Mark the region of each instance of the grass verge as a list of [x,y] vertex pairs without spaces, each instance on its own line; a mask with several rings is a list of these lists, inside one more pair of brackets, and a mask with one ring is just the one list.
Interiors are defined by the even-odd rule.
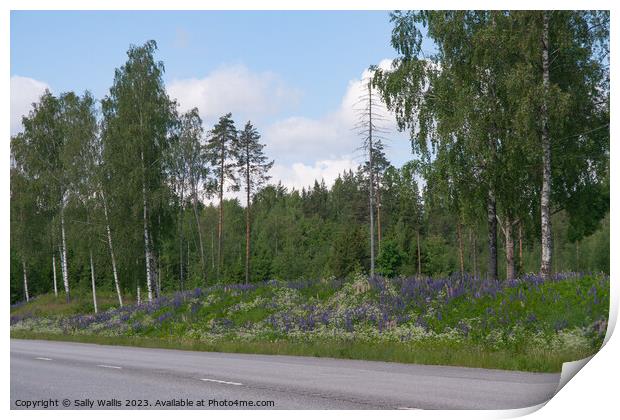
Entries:
[[11,331],[11,338],[26,339],[36,339],[155,348],[236,353],[325,357],[407,363],[434,365],[441,365],[538,372],[560,372],[564,361],[586,358],[592,353],[577,351],[551,352],[533,348],[520,354],[502,350],[493,351],[472,343],[442,343],[427,341],[408,343],[376,343],[340,340],[320,341],[298,341],[288,340],[266,341],[229,341],[205,342],[181,338],[169,338],[83,335],[66,335],[25,331]]

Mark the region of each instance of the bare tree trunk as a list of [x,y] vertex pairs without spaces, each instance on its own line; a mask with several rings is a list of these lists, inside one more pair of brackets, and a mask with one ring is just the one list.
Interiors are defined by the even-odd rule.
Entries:
[[368,86],[369,96],[369,151],[369,206],[370,228],[370,277],[374,276],[375,272],[375,248],[374,239],[375,234],[374,227],[374,184],[373,161],[372,116],[372,99],[371,84],[369,80]]
[[137,305],[140,305],[141,303],[141,290],[139,285],[137,285]]
[[512,229],[513,223],[510,217],[506,217],[505,222],[504,232],[505,236],[506,258],[506,276],[507,280],[515,279],[515,271],[514,250],[513,227]]
[[63,280],[66,296],[66,301],[69,302],[70,300],[70,292],[68,275],[67,258],[66,235],[65,231],[64,214],[64,196],[63,198],[63,202],[61,205],[61,229],[62,251]]
[[457,223],[457,234],[459,247],[460,267],[460,272],[462,278],[464,275],[464,260],[463,243],[462,239],[461,224],[459,220]]
[[29,302],[30,298],[29,296],[28,285],[27,275],[26,264],[25,260],[22,261],[23,275],[24,291],[26,302]]
[[97,313],[98,311],[96,293],[95,275],[94,270],[94,265],[93,261],[92,250],[89,250],[90,260],[91,277],[92,293],[93,298],[94,312]]
[[542,230],[541,235],[542,239],[541,266],[541,274],[543,278],[549,278],[551,273],[552,251],[551,217],[550,212],[551,178],[551,147],[550,143],[548,121],[549,119],[547,106],[549,87],[549,13],[543,10],[542,53],[543,89],[543,103],[541,111],[542,129],[542,159],[543,173],[541,197],[541,226]]
[[103,205],[105,221],[106,221],[106,230],[108,246],[110,254],[113,271],[113,275],[114,279],[116,292],[120,307],[123,307],[123,303],[116,263],[115,254],[114,252],[112,238],[110,225],[107,207],[107,203],[102,189],[100,193],[101,194]]
[[489,250],[488,269],[487,275],[489,279],[494,280],[498,279],[497,258],[497,224],[496,201],[493,192],[489,188],[487,207],[488,235],[488,246]]
[[52,251],[52,256],[53,276],[53,281],[54,291],[55,297],[58,297],[57,284],[56,264],[55,253],[55,251]]

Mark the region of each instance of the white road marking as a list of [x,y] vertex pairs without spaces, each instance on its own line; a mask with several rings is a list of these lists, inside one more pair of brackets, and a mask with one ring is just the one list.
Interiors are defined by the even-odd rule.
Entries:
[[50,361],[54,359],[43,357],[37,357],[34,359],[41,360]]
[[210,382],[219,383],[223,384],[239,386],[244,385],[241,383],[227,381],[205,378],[200,379],[203,381]]
[[109,365],[105,365],[99,364],[100,365],[96,365],[99,367],[115,369],[122,369],[122,367]]

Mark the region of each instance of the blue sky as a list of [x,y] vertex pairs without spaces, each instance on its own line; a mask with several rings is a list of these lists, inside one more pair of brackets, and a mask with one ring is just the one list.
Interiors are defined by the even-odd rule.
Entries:
[[[11,16],[11,104],[12,120],[18,121],[18,113],[27,111],[27,105],[43,87],[49,87],[53,92],[90,90],[97,98],[103,97],[111,85],[115,69],[124,63],[128,46],[155,39],[159,45],[158,57],[166,66],[165,81],[171,95],[179,100],[182,108],[198,106],[208,128],[220,114],[230,110],[239,120],[252,119],[263,133],[263,140],[280,166],[273,175],[294,186],[315,176],[333,178],[336,168],[343,169],[361,160],[354,150],[354,139],[350,137],[350,104],[364,69],[396,55],[390,44],[391,25],[387,11],[308,12],[236,11],[12,11]],[[389,147],[395,163],[401,163],[410,158],[407,136],[393,131]],[[20,129],[17,123],[12,125],[12,132]]]

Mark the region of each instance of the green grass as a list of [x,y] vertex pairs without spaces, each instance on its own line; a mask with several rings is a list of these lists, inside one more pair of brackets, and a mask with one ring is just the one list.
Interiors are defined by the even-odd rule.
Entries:
[[[27,304],[11,309],[11,315],[16,316],[28,314],[38,317],[61,316],[77,315],[87,313],[92,313],[94,310],[92,296],[89,291],[74,291],[69,302],[67,304],[64,292],[60,292],[57,298],[53,293],[40,295]],[[102,290],[97,290],[97,302],[99,311],[104,311],[113,308],[118,307],[118,299],[115,292]],[[124,295],[123,302],[128,305],[136,302],[132,296]]]
[[434,365],[441,365],[537,372],[560,372],[564,361],[583,359],[592,353],[579,351],[551,352],[535,349],[522,353],[516,353],[503,350],[491,351],[481,346],[470,343],[442,343],[426,341],[411,343],[373,343],[338,340],[317,342],[284,340],[270,341],[221,341],[209,343],[179,337],[165,338],[126,336],[64,335],[26,331],[13,331],[10,338],[52,340],[98,344],[201,351],[256,354],[325,357]]

